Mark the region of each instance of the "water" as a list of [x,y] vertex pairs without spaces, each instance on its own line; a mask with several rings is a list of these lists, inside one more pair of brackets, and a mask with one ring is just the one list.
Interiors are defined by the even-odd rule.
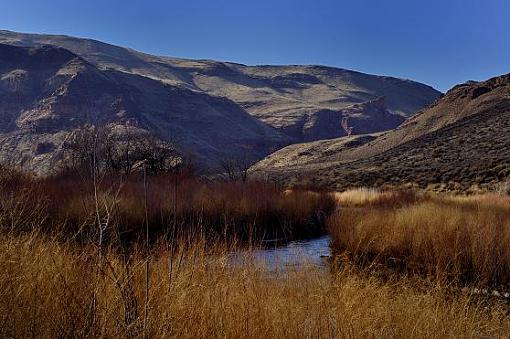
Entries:
[[[330,236],[322,236],[322,237],[306,240],[293,241],[281,246],[268,247],[256,250],[251,253],[250,257],[263,264],[270,269],[284,269],[304,265],[309,265],[324,266],[328,257],[331,255],[330,242]],[[242,264],[243,253],[241,252],[233,255],[232,259],[234,263]]]

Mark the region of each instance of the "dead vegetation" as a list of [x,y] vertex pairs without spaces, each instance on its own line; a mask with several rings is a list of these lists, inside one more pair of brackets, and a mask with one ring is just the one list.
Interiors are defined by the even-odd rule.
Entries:
[[362,337],[496,337],[508,335],[510,324],[506,306],[498,303],[487,305],[471,295],[461,295],[452,299],[444,290],[432,288],[423,290],[416,282],[400,279],[393,282],[382,282],[369,274],[359,274],[347,269],[331,274],[315,267],[302,267],[290,272],[269,273],[259,264],[252,262],[248,253],[242,266],[229,266],[227,248],[221,245],[205,246],[204,242],[188,243],[182,240],[178,246],[168,248],[163,246],[153,252],[149,271],[150,285],[146,286],[145,256],[143,251],[132,250],[127,258],[106,249],[101,265],[97,259],[97,247],[77,248],[73,245],[60,243],[50,238],[34,233],[15,237],[3,235],[0,239],[0,263],[2,271],[0,278],[0,336],[5,337],[226,337]]
[[[104,224],[108,226],[103,235],[105,240],[119,241],[123,243],[133,243],[145,237],[145,227],[149,228],[152,241],[161,236],[169,238],[190,234],[199,234],[207,238],[256,243],[267,238],[291,239],[311,237],[325,233],[325,219],[334,207],[334,200],[327,194],[298,190],[286,195],[277,185],[260,181],[227,181],[207,182],[186,171],[180,171],[152,176],[143,173],[133,173],[129,176],[119,175],[100,175],[85,177],[67,174],[46,178],[32,178],[17,171],[5,169],[0,186],[0,212],[5,221],[2,225],[18,233],[29,232],[35,227],[49,234],[64,235],[79,242],[86,242],[97,237],[98,224]],[[33,213],[41,213],[43,217],[34,218]]]
[[[267,235],[276,230],[293,237],[310,235],[320,229],[321,221],[333,208],[331,195],[299,189],[283,191],[268,183],[246,181],[206,183],[184,173],[122,179],[104,176],[98,182],[70,177],[35,179],[13,172],[2,177],[0,211],[0,337],[249,337],[492,337],[505,336],[510,329],[508,306],[504,301],[483,299],[473,293],[453,293],[441,284],[430,284],[429,280],[394,274],[391,279],[382,279],[370,269],[360,269],[358,265],[332,266],[332,271],[310,265],[287,270],[268,270],[243,243],[252,234]],[[376,216],[384,216],[391,225],[400,218],[391,215],[410,208],[414,217],[404,220],[409,230],[431,212],[420,204],[440,204],[425,196],[417,198],[405,192],[380,193],[366,189],[336,195],[343,207],[330,221],[335,245],[358,236],[356,231],[347,231],[353,225],[362,230],[356,214],[344,214],[347,206],[353,211],[369,207],[367,220],[375,220],[370,231],[377,235]],[[489,281],[505,277],[505,240],[495,246],[495,233],[506,225],[501,224],[481,243],[484,227],[469,241],[450,250],[451,226],[441,228],[446,240],[432,247],[444,255],[467,245],[477,245],[468,253],[480,253],[479,258],[491,258],[495,250],[499,256],[476,267],[487,267],[479,273]],[[450,198],[441,202],[445,209],[465,206],[466,217],[454,215],[448,225],[461,227],[479,213],[485,218],[495,208],[501,210],[490,221],[506,215],[507,201],[496,196],[480,198]],[[398,249],[405,235],[415,234],[409,231],[396,237],[393,243]],[[242,252],[242,262],[230,260],[232,252]],[[432,258],[415,251],[415,257],[427,263]],[[436,221],[420,239],[433,234],[441,241],[442,236],[431,231]],[[482,216],[469,224],[468,232],[475,231],[474,227]],[[437,215],[435,221],[446,216],[431,205]],[[380,230],[387,232],[396,231],[388,226]]]
[[[421,276],[452,285],[470,285],[494,288],[499,290],[508,291],[510,287],[510,222],[510,198],[500,195],[464,196],[459,197],[453,196],[421,195],[411,199],[408,195],[371,192],[370,200],[365,199],[365,205],[356,204],[359,208],[344,207],[338,210],[330,219],[328,224],[332,238],[334,251],[365,267],[371,266],[407,274]],[[358,202],[360,192],[351,193],[354,202]]]

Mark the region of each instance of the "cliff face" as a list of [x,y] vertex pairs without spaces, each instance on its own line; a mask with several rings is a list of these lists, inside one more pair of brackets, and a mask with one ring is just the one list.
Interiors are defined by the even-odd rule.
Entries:
[[[301,129],[304,141],[309,141],[338,138],[347,135],[349,129],[353,135],[357,135],[389,130],[398,127],[405,119],[403,116],[391,113],[386,106],[383,97],[359,104],[355,104],[337,111],[327,110],[323,110],[316,112],[307,118]],[[341,125],[344,121],[344,126]]]

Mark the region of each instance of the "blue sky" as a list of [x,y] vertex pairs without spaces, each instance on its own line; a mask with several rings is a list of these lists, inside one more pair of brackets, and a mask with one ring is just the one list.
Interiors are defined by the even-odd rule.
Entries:
[[231,0],[132,1],[104,0],[31,0],[0,0],[0,28],[23,32],[56,33],[93,38],[154,54],[238,62],[248,64],[324,64],[370,73],[396,76],[424,82],[444,91],[456,84],[470,79],[479,80],[510,72],[510,1],[506,0],[336,0],[272,0],[235,1]]

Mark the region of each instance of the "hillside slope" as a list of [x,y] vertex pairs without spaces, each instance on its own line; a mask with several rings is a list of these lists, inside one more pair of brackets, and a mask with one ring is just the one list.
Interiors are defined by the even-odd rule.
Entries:
[[[249,162],[258,159],[290,141],[277,131],[254,118],[232,101],[183,88],[170,85],[141,76],[112,70],[102,70],[69,51],[61,48],[49,46],[28,48],[0,44],[0,135],[0,157],[32,170],[43,173],[53,168],[60,157],[62,143],[72,131],[86,124],[112,128],[123,126],[149,132],[168,142],[176,143],[182,153],[192,154],[201,165],[213,167],[224,158],[241,157]],[[40,143],[46,147],[37,147]]]
[[[355,143],[349,147],[338,148],[338,152],[331,152],[325,156],[317,156],[311,161],[306,157],[296,157],[286,166],[286,159],[291,152],[306,151],[310,144],[287,147],[271,155],[254,166],[252,171],[262,171],[295,183],[306,181],[321,185],[342,188],[360,186],[378,186],[386,184],[400,185],[410,183],[425,187],[431,185],[437,188],[467,190],[473,187],[493,188],[510,179],[510,73],[481,82],[472,82],[456,86],[435,104],[421,112],[396,129],[382,134],[365,143]],[[348,144],[348,137],[333,140],[316,142],[314,146],[315,152],[320,154],[326,149]]]
[[[347,135],[340,124],[342,118],[347,117],[353,121],[355,134],[377,132],[394,128],[403,121],[402,117],[407,117],[430,104],[440,96],[439,92],[428,86],[416,82],[388,77],[370,75],[342,69],[320,66],[247,66],[239,64],[206,60],[190,60],[150,55],[93,40],[57,35],[24,34],[7,31],[0,31],[0,42],[23,46],[35,46],[47,44],[65,48],[80,56],[102,70],[109,69],[143,76],[182,88],[230,99],[253,116],[288,135],[295,142],[332,138]],[[369,103],[384,98],[378,102],[378,113],[374,119],[374,107]],[[357,104],[364,104],[354,111],[349,108]],[[323,132],[325,125],[328,131]]]

